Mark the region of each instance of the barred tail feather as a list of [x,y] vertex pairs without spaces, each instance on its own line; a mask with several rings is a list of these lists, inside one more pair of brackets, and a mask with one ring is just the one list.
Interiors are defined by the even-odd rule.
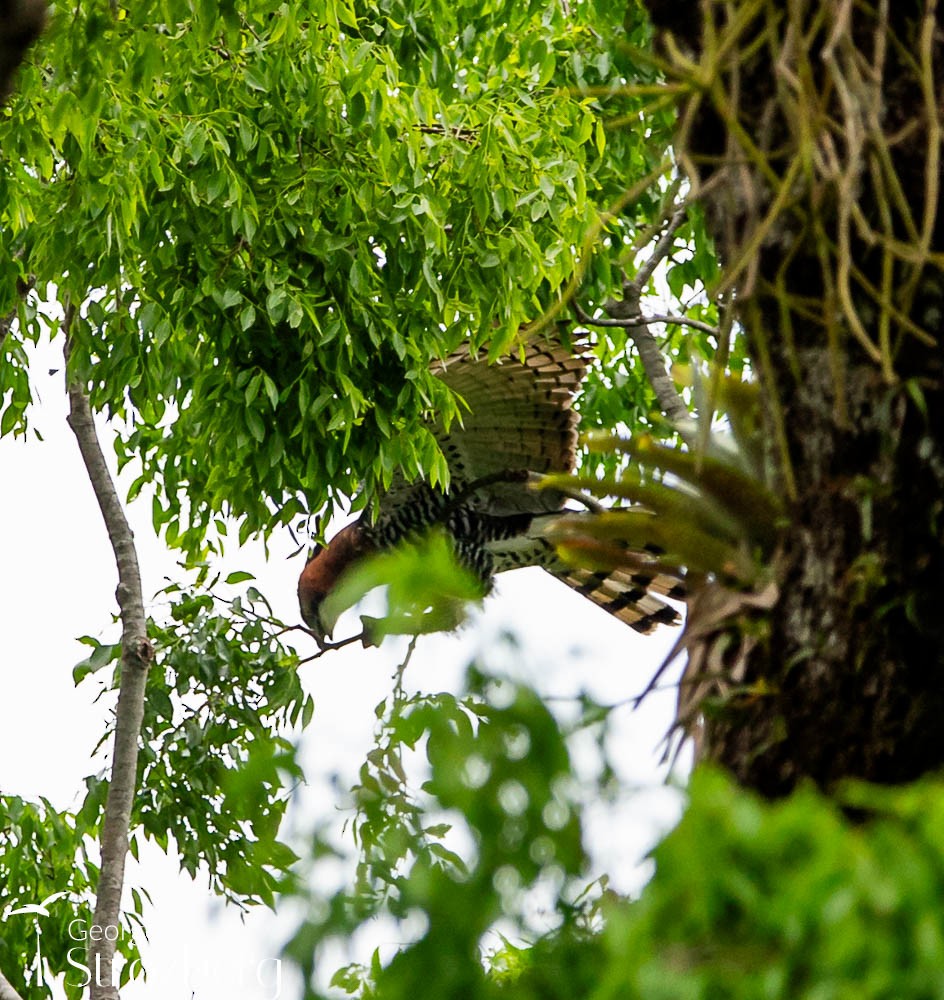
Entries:
[[677,580],[667,576],[649,576],[617,569],[608,573],[576,568],[564,571],[552,573],[560,580],[638,632],[648,634],[661,624],[674,625],[680,622],[679,612],[658,595],[682,600],[686,593]]

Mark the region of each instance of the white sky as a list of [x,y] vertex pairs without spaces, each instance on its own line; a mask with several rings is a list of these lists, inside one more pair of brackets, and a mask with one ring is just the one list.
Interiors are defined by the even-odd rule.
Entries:
[[[60,809],[79,804],[83,778],[102,766],[89,758],[113,703],[93,704],[94,682],[75,689],[70,671],[89,651],[74,640],[85,633],[114,642],[116,572],[109,543],[65,415],[63,381],[58,350],[45,344],[37,353],[33,369],[40,397],[31,417],[45,441],[0,439],[0,612],[2,616],[0,726],[0,791],[33,799],[46,795]],[[663,629],[654,637],[641,637],[538,569],[504,574],[483,612],[457,635],[422,638],[406,676],[408,689],[458,691],[464,666],[479,652],[486,664],[533,683],[543,693],[566,699],[583,689],[604,702],[624,701],[640,691],[677,637],[677,630]],[[243,921],[235,909],[222,907],[202,882],[178,871],[177,859],[151,849],[139,865],[130,865],[127,884],[146,887],[154,902],[144,913],[150,941],[139,940],[150,982],[122,990],[123,999],[261,1000],[277,995],[274,960],[296,924],[293,916],[254,910]],[[295,825],[329,817],[339,829],[345,818],[332,791],[331,775],[338,775],[340,788],[350,788],[373,738],[375,706],[390,692],[392,668],[403,658],[403,643],[376,650],[344,649],[301,668],[304,682],[315,698],[315,718],[301,740],[309,786],[301,793]],[[671,719],[675,691],[654,694],[638,711],[620,710],[611,755],[631,794],[587,813],[587,836],[598,875],[607,872],[616,891],[636,892],[649,874],[643,855],[677,819],[681,796],[665,786],[659,744]],[[287,535],[271,539],[268,563],[259,544],[228,556],[223,570],[250,569],[279,617],[297,621],[295,588],[303,557],[286,561],[296,544]],[[163,586],[165,576],[178,579],[175,557],[152,534],[149,497],[144,496],[128,510],[137,541],[146,598]],[[498,636],[508,629],[516,633],[522,643],[516,656],[487,657]],[[394,947],[387,928],[377,925],[372,939],[357,942],[357,959],[366,960],[374,946]],[[281,997],[297,997],[298,985],[284,964]],[[111,456],[108,426],[99,424],[105,454]],[[337,638],[357,630],[342,619]],[[322,971],[325,983],[345,955]],[[134,476],[128,469],[122,479],[125,491]],[[263,983],[255,981],[261,961]]]

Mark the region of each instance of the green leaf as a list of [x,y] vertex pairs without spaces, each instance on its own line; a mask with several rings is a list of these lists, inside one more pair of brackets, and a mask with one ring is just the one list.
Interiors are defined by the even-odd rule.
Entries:
[[243,76],[246,83],[252,90],[263,92],[267,92],[270,88],[267,72],[263,66],[258,64],[250,63],[243,69]]

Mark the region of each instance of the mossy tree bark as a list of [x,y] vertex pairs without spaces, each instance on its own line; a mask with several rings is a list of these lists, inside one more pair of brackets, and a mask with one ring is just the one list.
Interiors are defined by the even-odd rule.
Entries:
[[770,795],[784,794],[805,777],[828,789],[849,776],[890,783],[910,780],[944,764],[944,510],[944,216],[941,209],[941,110],[944,97],[944,30],[938,4],[798,2],[787,5],[762,0],[674,3],[647,2],[669,74],[687,85],[678,134],[679,156],[699,193],[726,268],[723,289],[731,294],[762,390],[771,451],[790,510],[775,568],[780,597],[738,667],[738,689],[706,718],[704,752],[748,785]]

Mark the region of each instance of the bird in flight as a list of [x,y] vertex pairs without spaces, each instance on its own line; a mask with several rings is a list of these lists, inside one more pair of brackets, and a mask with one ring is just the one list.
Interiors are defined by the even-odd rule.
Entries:
[[529,338],[522,350],[491,364],[473,355],[466,344],[431,370],[462,399],[468,412],[447,430],[440,424],[432,427],[449,468],[450,482],[446,492],[421,481],[411,485],[399,480],[380,500],[376,520],[366,515],[343,528],[310,558],[299,579],[298,592],[303,621],[322,644],[336,622],[324,619],[323,602],[346,571],[370,554],[386,551],[436,525],[444,529],[459,562],[472,571],[489,591],[495,574],[523,566],[539,566],[640,633],[647,633],[660,624],[677,624],[679,615],[661,596],[683,597],[678,581],[621,569],[606,573],[565,565],[543,531],[565,511],[566,496],[554,489],[534,490],[529,483],[535,474],[572,473],[576,462],[578,416],[572,405],[587,371],[586,358],[576,353],[556,334]]

